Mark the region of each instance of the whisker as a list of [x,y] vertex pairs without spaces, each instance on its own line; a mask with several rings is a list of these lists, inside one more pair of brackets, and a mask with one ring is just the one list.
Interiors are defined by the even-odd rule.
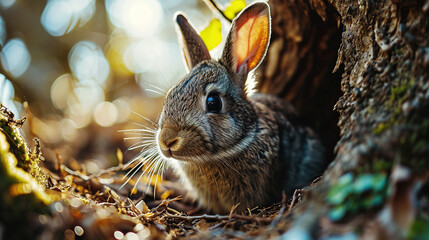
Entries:
[[119,130],[119,132],[132,133],[139,133],[143,132],[150,133],[156,133],[156,130],[149,128],[144,125],[143,125],[136,123],[132,123],[137,125],[139,126],[144,128],[145,129],[138,128],[140,129],[133,129],[123,130]]
[[[159,167],[160,163],[156,157],[155,156],[154,162],[155,162],[153,170],[151,174],[150,175],[151,182],[154,174],[158,176],[159,176],[158,171],[159,173]],[[156,194],[156,189],[157,185],[158,177],[155,178],[154,193],[154,197]]]
[[134,192],[137,187],[137,186],[141,179],[144,174],[144,172],[142,172],[138,178],[134,186],[135,187],[133,187],[131,192]]
[[[135,165],[140,167],[127,179],[127,181],[123,184],[122,184],[121,188],[132,178],[143,165],[149,162],[149,164],[145,169],[140,175],[136,182],[136,184],[133,188],[133,192],[135,188],[136,190],[136,186],[140,180],[143,175],[144,175],[148,168],[150,168],[152,164],[150,157],[149,157],[145,159],[137,165]],[[136,167],[135,167],[129,171],[124,177],[126,177],[130,174],[129,173],[133,171]]]
[[148,84],[148,85],[156,89],[157,89],[163,93],[162,95],[165,95],[166,94],[166,90],[159,87],[153,84],[149,83]]
[[[148,134],[146,133],[152,134],[156,133],[156,130],[143,129],[147,131],[142,131],[142,129],[131,129],[129,130],[124,130],[120,131],[123,132],[125,134]],[[154,132],[151,132],[152,131]]]
[[140,162],[124,175],[122,179],[128,178],[127,179],[120,187],[121,188],[125,186],[138,171],[144,164],[145,162],[144,161]]
[[130,148],[135,148],[135,146],[140,145],[144,146],[149,145],[153,145],[155,144],[155,140],[153,139],[143,139],[145,140],[137,141],[137,142],[132,144],[129,148],[128,150],[130,150]]
[[[130,110],[132,113],[141,118],[145,120],[155,126],[157,126],[157,123],[146,117],[134,111]],[[145,126],[141,125],[144,127],[147,127]]]
[[142,158],[142,161],[145,161],[144,157],[145,151],[143,151],[141,152],[132,158],[129,162],[124,165],[124,168],[128,167],[130,165],[139,159]]
[[129,148],[133,148],[138,145],[151,145],[149,144],[155,145],[156,142],[155,139],[144,139],[146,140],[142,140],[134,143],[127,149],[127,151],[132,150]]
[[160,92],[153,89],[147,88],[146,88],[143,90],[150,92],[163,96],[166,94],[164,92]]
[[166,79],[162,73],[163,72],[159,72],[164,81],[163,84],[166,88],[166,89],[170,89],[174,83],[175,82],[167,81]]
[[127,137],[123,139],[126,140],[134,140],[138,139],[149,140],[153,140],[153,137],[151,136],[139,136],[135,137]]

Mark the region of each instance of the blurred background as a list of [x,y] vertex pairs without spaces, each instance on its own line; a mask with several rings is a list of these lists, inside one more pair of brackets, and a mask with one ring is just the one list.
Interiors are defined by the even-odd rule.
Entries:
[[[0,102],[13,112],[17,118],[28,117],[23,129],[28,143],[36,136],[41,140],[43,156],[47,159],[45,165],[55,162],[57,152],[61,154],[65,162],[71,165],[78,163],[90,174],[118,163],[117,148],[124,153],[124,163],[139,152],[125,153],[132,142],[124,142],[124,134],[118,130],[139,128],[136,123],[152,127],[149,121],[145,121],[140,115],[155,121],[161,109],[164,93],[185,75],[185,70],[173,20],[174,12],[183,11],[199,31],[205,28],[214,16],[202,0],[52,0],[44,1],[0,0],[0,43],[1,49]],[[213,56],[218,55],[222,44],[211,51]],[[216,2],[227,4],[228,0]]]

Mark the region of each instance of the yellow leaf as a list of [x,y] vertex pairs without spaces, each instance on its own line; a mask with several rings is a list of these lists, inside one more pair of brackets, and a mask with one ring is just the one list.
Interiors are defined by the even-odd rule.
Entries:
[[230,6],[227,7],[224,12],[225,15],[229,20],[233,20],[241,11],[246,5],[246,4],[245,0],[233,0],[230,5]]
[[213,19],[205,29],[200,32],[200,35],[202,39],[207,47],[209,51],[219,45],[222,40],[222,35],[221,33],[222,27],[221,23],[219,19]]
[[161,199],[164,200],[166,200],[172,193],[172,191],[171,190],[167,190],[161,195]]

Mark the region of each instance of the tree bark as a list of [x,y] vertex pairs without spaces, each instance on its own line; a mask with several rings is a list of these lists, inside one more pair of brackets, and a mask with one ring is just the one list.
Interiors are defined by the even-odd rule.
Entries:
[[[418,194],[418,185],[427,181],[429,165],[429,16],[429,1],[383,0],[348,0],[344,1],[326,0],[288,1],[272,0],[271,4],[273,11],[273,35],[267,59],[259,70],[260,90],[278,95],[295,104],[307,120],[317,121],[313,125],[325,143],[333,140],[329,138],[336,134],[330,124],[335,123],[339,126],[340,138],[336,145],[336,156],[317,186],[307,191],[303,201],[288,217],[292,224],[288,234],[309,234],[317,237],[360,230],[359,236],[400,238],[409,235],[409,229],[422,212],[429,213],[428,208],[423,204],[416,205],[412,199],[419,203],[429,195],[422,191]],[[333,187],[338,186],[338,179],[347,173],[352,173],[355,179],[363,174],[385,174],[388,180],[386,196],[380,206],[364,208],[356,212],[346,212],[345,217],[335,220],[328,216],[334,207],[328,196]],[[329,112],[330,103],[336,98],[335,110],[340,115],[335,121],[335,115]],[[342,74],[340,83],[335,81],[335,75],[332,71]],[[356,201],[364,200],[364,194],[354,196]],[[340,85],[342,94],[339,98],[336,91]],[[370,220],[369,224],[362,219]]]
[[277,95],[292,103],[300,113],[302,123],[310,127],[316,131],[327,149],[327,159],[333,160],[332,150],[338,140],[339,133],[336,124],[338,113],[333,111],[334,104],[340,96],[340,88],[341,70],[333,73],[341,37],[341,28],[338,14],[321,2],[272,0],[270,1],[272,16],[272,33],[270,47],[264,62],[258,69],[258,89],[263,92]]

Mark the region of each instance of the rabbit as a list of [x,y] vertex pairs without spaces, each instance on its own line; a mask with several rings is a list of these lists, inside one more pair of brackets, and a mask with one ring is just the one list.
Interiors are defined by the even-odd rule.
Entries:
[[257,2],[248,6],[233,20],[231,28],[226,40],[222,55],[219,60],[213,60],[201,38],[182,14],[176,14],[175,18],[186,65],[189,73],[167,92],[163,108],[158,121],[158,128],[155,133],[155,140],[158,152],[167,165],[171,167],[181,180],[189,195],[194,198],[207,210],[218,213],[227,213],[236,205],[236,210],[241,211],[258,206],[265,206],[281,200],[283,190],[290,197],[294,190],[308,185],[314,179],[323,173],[325,164],[322,144],[311,130],[300,125],[297,121],[298,115],[292,106],[283,100],[271,95],[259,93],[249,94],[245,86],[249,72],[257,68],[263,59],[269,46],[271,22],[269,5],[264,2]]

